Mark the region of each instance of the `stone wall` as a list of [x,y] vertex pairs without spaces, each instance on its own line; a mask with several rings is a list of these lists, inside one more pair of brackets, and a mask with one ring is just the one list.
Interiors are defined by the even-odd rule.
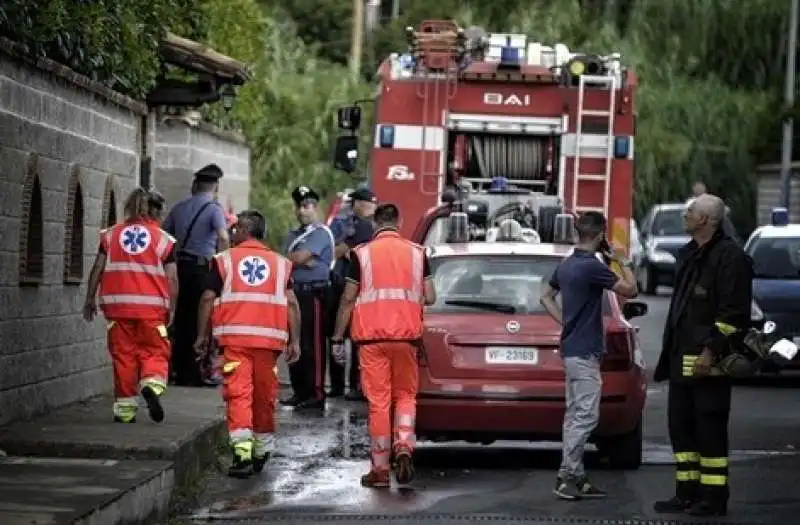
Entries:
[[101,318],[90,325],[81,319],[86,280],[96,249],[99,229],[120,217],[122,200],[138,183],[142,116],[147,111],[143,105],[101,87],[67,69],[43,58],[34,64],[24,61],[13,44],[0,40],[0,342],[0,424],[109,391],[112,381],[105,344],[105,325]]
[[155,187],[164,194],[170,207],[180,200],[188,196],[194,172],[207,164],[215,163],[225,172],[220,185],[220,202],[227,208],[229,201],[237,212],[247,208],[249,204],[250,180],[250,151],[242,136],[233,132],[223,131],[205,123],[193,126],[177,118],[160,118],[155,128],[155,147],[153,159],[153,179]]
[[97,248],[99,230],[121,219],[124,199],[140,182],[141,155],[151,156],[151,184],[164,191],[172,203],[187,194],[193,170],[214,161],[227,172],[222,186],[224,204],[229,194],[236,209],[247,207],[249,194],[249,151],[240,135],[220,131],[205,123],[191,128],[183,123],[160,122],[155,112],[148,114],[145,105],[110,90],[48,59],[28,60],[17,45],[0,36],[0,343],[0,424],[27,417],[111,391],[112,377],[105,341],[106,327],[102,317],[90,324],[83,321],[81,311],[86,291],[85,283]]

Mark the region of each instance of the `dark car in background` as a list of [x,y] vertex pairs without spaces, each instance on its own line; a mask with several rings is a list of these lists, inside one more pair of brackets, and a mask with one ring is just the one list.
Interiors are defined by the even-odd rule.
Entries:
[[[692,239],[685,231],[683,215],[687,205],[686,203],[667,203],[653,206],[641,221],[640,232],[642,249],[636,261],[635,272],[642,293],[654,295],[659,285],[672,286],[675,277],[676,257],[679,249]],[[740,240],[732,223],[726,213],[722,227],[727,234],[738,240]]]

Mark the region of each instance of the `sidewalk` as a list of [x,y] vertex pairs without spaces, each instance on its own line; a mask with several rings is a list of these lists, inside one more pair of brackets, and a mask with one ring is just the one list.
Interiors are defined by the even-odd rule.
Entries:
[[13,423],[0,429],[0,447],[9,457],[0,458],[0,525],[80,524],[85,525],[137,525],[166,519],[171,501],[192,485],[201,473],[215,462],[219,445],[225,441],[222,394],[217,389],[172,387],[163,399],[167,419],[159,425],[148,420],[146,409],[141,408],[135,424],[128,425],[112,423],[111,397],[102,397],[66,407],[28,421]]

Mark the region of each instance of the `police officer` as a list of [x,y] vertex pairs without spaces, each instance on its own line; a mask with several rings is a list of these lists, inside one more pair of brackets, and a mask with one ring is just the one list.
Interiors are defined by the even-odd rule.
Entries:
[[731,383],[728,377],[718,372],[719,359],[739,345],[749,324],[752,295],[752,262],[736,241],[724,233],[721,225],[726,213],[725,204],[720,198],[710,194],[701,194],[691,201],[684,215],[686,229],[693,239],[680,250],[677,259],[677,272],[663,338],[663,347],[654,375],[656,381],[669,380],[668,407],[668,426],[676,464],[676,492],[672,498],[654,503],[656,513],[687,513],[693,516],[726,516],[729,495],[728,482],[728,427],[731,399]]
[[172,373],[175,384],[182,386],[203,386],[201,364],[197,362],[193,348],[197,333],[198,310],[205,277],[208,272],[211,259],[217,249],[224,250],[229,247],[229,236],[224,211],[216,199],[222,171],[216,164],[210,164],[196,172],[191,190],[192,195],[176,204],[162,224],[163,229],[177,238],[176,253],[179,282],[179,296],[172,331],[173,342]]
[[[331,223],[331,230],[336,240],[335,254],[336,260],[334,271],[332,292],[328,310],[328,325],[332,333],[350,262],[349,258],[351,249],[372,239],[374,232],[373,214],[377,205],[377,197],[370,189],[363,187],[352,192],[349,196],[352,208],[334,219]],[[364,400],[360,382],[358,348],[351,343],[351,361],[349,373],[349,391],[345,398],[351,401]],[[330,365],[331,386],[330,397],[337,397],[344,394],[345,367],[333,359],[329,359]]]
[[334,238],[329,228],[318,220],[317,209],[319,195],[309,186],[299,186],[291,193],[300,227],[290,231],[285,243],[284,252],[293,265],[292,276],[293,288],[298,300],[301,316],[300,359],[289,367],[293,396],[281,402],[287,406],[314,409],[324,408],[325,392],[325,376],[327,360],[325,307],[329,301],[331,281],[331,273],[334,255]]

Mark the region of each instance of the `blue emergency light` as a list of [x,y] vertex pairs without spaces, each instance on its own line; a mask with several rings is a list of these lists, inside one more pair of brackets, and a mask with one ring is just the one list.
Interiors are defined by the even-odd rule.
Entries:
[[630,146],[631,148],[630,138],[626,136],[619,136],[615,137],[614,144],[614,157],[618,159],[627,158],[630,153]]
[[503,177],[494,177],[491,179],[491,183],[489,191],[498,191],[500,192],[508,190],[508,182],[507,178]]
[[506,68],[520,68],[520,49],[513,47],[503,47],[501,50],[500,62],[500,66]]
[[778,207],[771,210],[771,224],[774,226],[787,226],[789,223],[789,214],[788,209],[782,207]]
[[388,125],[384,125],[380,127],[379,138],[379,146],[382,148],[393,148],[395,141],[395,130],[394,126]]

